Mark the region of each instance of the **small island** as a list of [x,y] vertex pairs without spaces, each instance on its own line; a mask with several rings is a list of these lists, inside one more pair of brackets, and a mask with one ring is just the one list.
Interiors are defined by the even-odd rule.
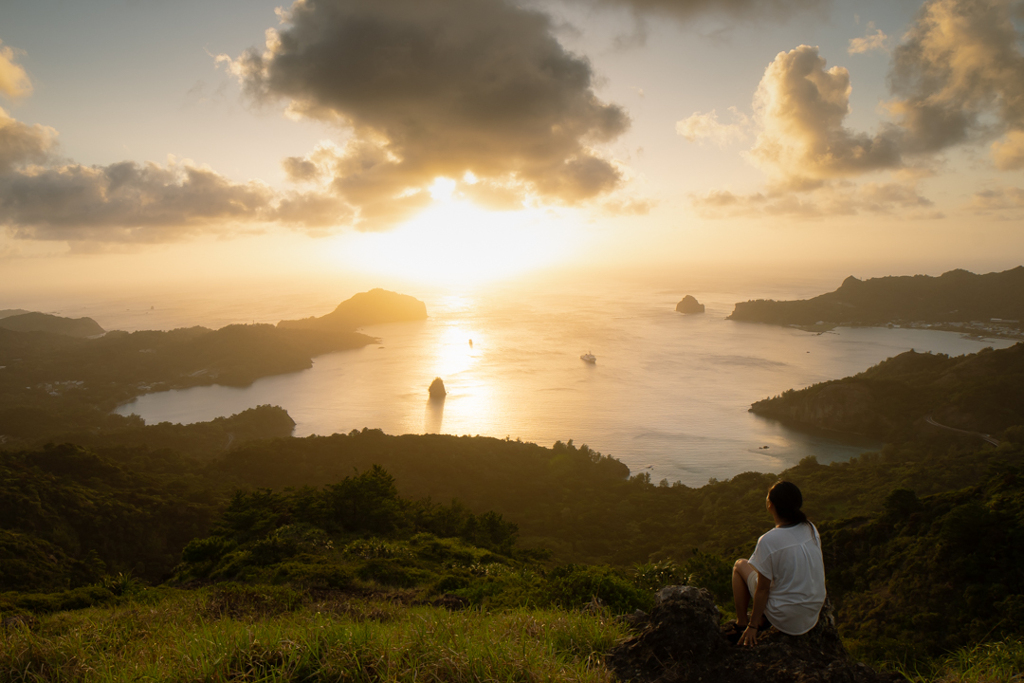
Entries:
[[436,377],[431,383],[428,390],[431,399],[443,399],[447,394],[443,381],[440,377]]
[[676,311],[687,315],[703,313],[705,312],[705,308],[704,304],[699,303],[697,299],[691,295],[686,295],[676,306]]

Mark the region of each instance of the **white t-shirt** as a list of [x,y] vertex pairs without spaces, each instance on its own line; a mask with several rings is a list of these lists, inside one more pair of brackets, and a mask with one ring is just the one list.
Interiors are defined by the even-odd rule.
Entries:
[[815,527],[809,523],[790,527],[774,528],[759,538],[754,552],[748,561],[758,572],[771,580],[771,587],[765,613],[772,624],[781,631],[791,635],[801,635],[814,627],[826,596],[824,569],[820,538]]

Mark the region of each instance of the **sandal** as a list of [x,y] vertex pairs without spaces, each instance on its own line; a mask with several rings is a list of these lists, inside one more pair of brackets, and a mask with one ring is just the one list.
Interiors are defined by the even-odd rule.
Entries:
[[736,645],[741,637],[746,628],[746,625],[740,625],[734,620],[721,627],[720,631],[722,636],[732,645]]

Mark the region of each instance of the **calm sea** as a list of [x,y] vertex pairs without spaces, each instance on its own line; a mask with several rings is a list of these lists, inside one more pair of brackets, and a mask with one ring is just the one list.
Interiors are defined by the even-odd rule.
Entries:
[[[546,445],[570,439],[621,459],[634,472],[649,472],[653,480],[698,485],[746,471],[777,472],[812,454],[822,463],[847,459],[878,444],[835,440],[797,432],[747,412],[751,403],[783,391],[854,374],[908,349],[958,355],[1012,342],[968,339],[954,333],[912,329],[844,328],[820,335],[782,327],[726,321],[736,301],[759,297],[802,298],[836,286],[777,285],[770,291],[724,287],[683,290],[650,282],[597,281],[589,285],[500,287],[459,295],[409,292],[426,301],[430,317],[427,321],[371,326],[362,331],[379,338],[379,344],[317,357],[311,370],[262,379],[243,389],[215,386],[149,394],[119,408],[118,413],[137,413],[149,423],[205,421],[266,403],[285,407],[297,423],[295,435],[327,434],[371,427],[390,433],[437,433],[507,437]],[[355,289],[325,305],[323,297],[289,316],[283,302],[271,298],[233,316],[222,308],[210,316],[218,324],[326,313]],[[163,321],[157,327],[193,324],[204,320],[180,320],[164,306],[126,308],[120,327],[138,330],[141,320]],[[675,303],[688,292],[708,306],[704,315],[684,316],[674,311]],[[442,377],[449,394],[442,403],[428,401],[427,387],[435,377]],[[579,356],[590,351],[598,358],[596,364],[586,364]]]

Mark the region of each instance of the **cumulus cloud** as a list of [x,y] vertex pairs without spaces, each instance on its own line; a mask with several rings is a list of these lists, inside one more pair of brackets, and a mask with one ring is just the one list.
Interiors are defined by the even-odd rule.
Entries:
[[[550,17],[517,6],[509,0],[297,0],[283,15],[284,26],[269,32],[264,51],[250,50],[236,59],[225,59],[249,95],[259,101],[287,99],[292,115],[328,120],[350,129],[354,137],[333,164],[331,192],[356,209],[361,229],[382,229],[422,203],[425,189],[439,176],[462,178],[467,171],[484,181],[507,187],[517,183],[522,201],[529,193],[543,200],[573,204],[605,193],[617,186],[621,175],[614,164],[600,155],[592,145],[613,140],[628,128],[629,120],[622,108],[602,102],[594,92],[590,62],[565,50],[556,39]],[[288,174],[302,179],[313,172],[310,166],[289,161]]]
[[27,164],[46,162],[56,145],[57,132],[51,128],[38,125],[30,126],[16,120],[9,116],[4,110],[0,108],[0,174],[10,172],[13,168]]
[[888,106],[905,132],[903,146],[907,151],[929,153],[977,138],[983,139],[1006,134],[1007,140],[993,148],[996,163],[1005,168],[1018,168],[1021,161],[1020,131],[1024,130],[1024,55],[1021,51],[1020,36],[1013,19],[1015,1],[1011,0],[929,0],[922,7],[913,25],[894,52],[891,81],[895,98]]
[[992,158],[995,166],[1001,170],[1018,170],[1024,168],[1024,130],[1009,130],[1003,139],[995,141],[992,145]]
[[742,140],[746,137],[750,122],[749,118],[741,113],[734,107],[730,107],[735,123],[724,124],[719,122],[715,109],[705,114],[696,112],[689,117],[676,123],[676,132],[691,142],[698,142],[709,141],[721,146]]
[[19,98],[29,95],[33,89],[29,78],[23,67],[15,63],[17,52],[12,47],[0,45],[0,93],[12,98]]
[[233,222],[252,222],[271,209],[272,192],[260,183],[234,184],[211,170],[187,164],[156,165],[122,162],[104,166],[87,167],[75,164],[42,168],[36,167],[0,175],[0,224],[7,226],[16,237],[40,240],[161,242],[173,240],[200,230],[220,229]]
[[858,175],[866,172],[899,167],[901,160],[896,135],[890,129],[873,136],[851,131],[842,125],[848,113],[851,88],[849,73],[845,68],[836,66],[826,69],[826,60],[819,55],[817,47],[802,45],[791,51],[779,53],[766,70],[754,98],[755,119],[760,129],[757,139],[749,154],[750,159],[769,174],[779,187],[794,189],[814,187],[829,179]]
[[873,51],[886,51],[889,37],[880,29],[876,29],[873,22],[868,22],[867,26],[868,32],[862,37],[854,38],[849,41],[848,54],[862,54]]

